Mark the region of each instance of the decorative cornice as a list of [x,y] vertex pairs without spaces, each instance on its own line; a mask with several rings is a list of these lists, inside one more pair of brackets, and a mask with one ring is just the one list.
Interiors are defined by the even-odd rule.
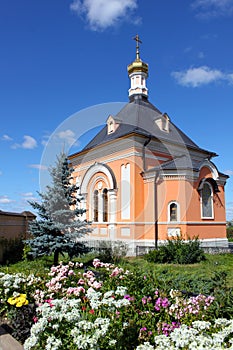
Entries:
[[[226,222],[224,221],[220,222],[210,221],[201,222],[197,221],[194,222],[190,221],[191,222],[185,221],[182,221],[178,222],[158,222],[158,226],[159,225],[175,226],[175,227],[185,225],[187,226],[192,225],[226,225]],[[155,223],[154,221],[144,222],[136,222],[130,221],[128,222],[116,221],[114,222],[103,222],[93,223],[93,226],[104,225],[124,225],[128,226],[133,225],[154,225]]]

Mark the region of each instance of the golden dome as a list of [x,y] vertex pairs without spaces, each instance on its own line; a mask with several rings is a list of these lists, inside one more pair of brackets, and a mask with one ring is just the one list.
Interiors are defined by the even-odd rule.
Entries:
[[136,57],[135,61],[134,61],[130,64],[129,64],[127,68],[128,72],[129,75],[135,72],[143,72],[146,74],[148,74],[148,64],[144,62],[140,59],[139,44],[140,43],[142,43],[137,34],[136,37],[134,39],[136,42]]
[[143,73],[148,74],[148,64],[144,62],[140,59],[136,59],[135,61],[130,64],[129,64],[127,68],[128,72],[129,75],[135,72],[145,72]]

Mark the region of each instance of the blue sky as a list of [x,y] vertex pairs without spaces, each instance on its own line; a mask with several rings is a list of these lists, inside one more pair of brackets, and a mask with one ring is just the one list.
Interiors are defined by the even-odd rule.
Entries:
[[[58,0],[13,0],[0,2],[0,116],[1,120],[0,133],[0,210],[21,211],[30,209],[26,200],[37,198],[36,192],[41,188],[40,176],[47,171],[43,156],[52,134],[56,136],[58,147],[65,147],[68,152],[74,152],[82,144],[76,139],[81,135],[70,126],[70,121],[76,118],[76,127],[80,126],[81,134],[99,125],[109,116],[109,102],[127,102],[129,83],[126,66],[135,58],[135,43],[132,39],[138,32],[142,40],[141,58],[150,65],[148,83],[150,101],[163,112],[167,112],[172,121],[202,148],[215,152],[220,156],[213,160],[220,171],[233,176],[232,147],[233,113],[233,0]],[[226,189],[227,219],[233,219],[233,180],[229,178]],[[88,123],[84,114],[76,113],[98,104],[106,104],[102,112],[95,113],[90,109],[91,116]]]

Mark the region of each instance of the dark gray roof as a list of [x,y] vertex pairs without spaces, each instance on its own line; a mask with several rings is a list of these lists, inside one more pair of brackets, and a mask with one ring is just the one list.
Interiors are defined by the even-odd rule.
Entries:
[[110,134],[107,133],[107,125],[103,127],[97,135],[85,146],[83,150],[87,150],[110,141],[114,140],[132,133],[148,136],[153,136],[151,137],[162,141],[166,141],[171,143],[184,145],[189,148],[197,149],[208,153],[212,155],[216,155],[214,153],[203,150],[200,149],[197,144],[192,141],[189,137],[170,121],[169,122],[169,132],[162,130],[156,122],[160,119],[164,121],[164,115],[153,105],[146,99],[145,100],[140,95],[139,98],[135,98],[124,106],[114,118],[119,125],[119,126],[115,132]]
[[202,162],[203,161],[199,161],[192,159],[186,155],[181,155],[183,156],[177,157],[169,161],[164,162],[160,167],[164,170],[187,169],[197,170],[198,171]]

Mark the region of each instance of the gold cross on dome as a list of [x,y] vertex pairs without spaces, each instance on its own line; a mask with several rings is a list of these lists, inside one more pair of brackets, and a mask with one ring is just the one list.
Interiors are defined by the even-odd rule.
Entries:
[[138,34],[132,39],[136,41],[136,59],[140,59],[139,50],[139,43],[142,44],[142,41],[140,39]]

